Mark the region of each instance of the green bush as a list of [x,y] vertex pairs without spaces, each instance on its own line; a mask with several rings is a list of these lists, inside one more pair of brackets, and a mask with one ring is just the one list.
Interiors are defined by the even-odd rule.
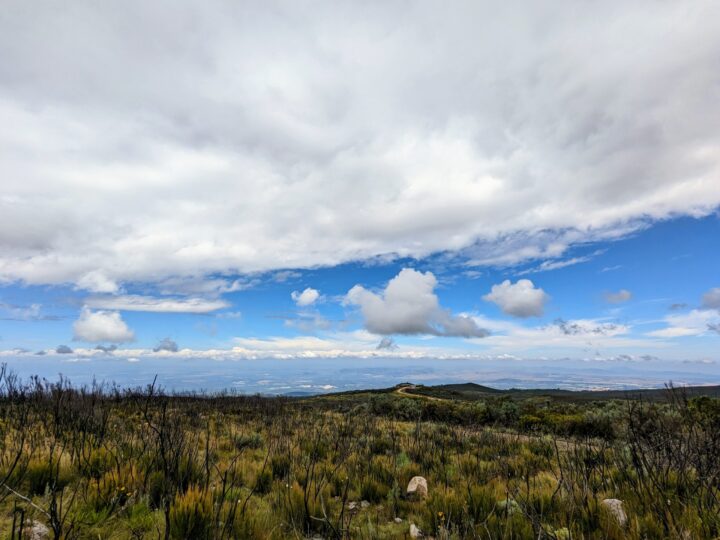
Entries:
[[176,497],[170,511],[170,537],[174,540],[204,540],[210,538],[213,527],[213,508],[211,498],[197,487],[191,487],[187,492]]

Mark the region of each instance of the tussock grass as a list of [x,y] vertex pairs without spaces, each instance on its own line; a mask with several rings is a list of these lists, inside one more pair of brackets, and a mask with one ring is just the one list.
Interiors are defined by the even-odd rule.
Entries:
[[[592,539],[713,538],[720,535],[720,405],[715,398],[685,396],[673,390],[665,402],[619,401],[570,403],[488,396],[480,402],[427,399],[386,393],[337,399],[297,400],[238,397],[169,396],[153,386],[133,392],[98,387],[74,389],[65,381],[20,383],[12,374],[0,371],[0,538],[18,538],[21,522],[39,521],[49,527],[54,538],[173,539],[277,539],[319,536],[326,538],[407,538],[411,522],[436,538],[501,538]],[[419,475],[428,479],[428,498],[410,501],[403,495],[409,479]],[[629,521],[622,527],[599,503],[605,498],[621,498]]]

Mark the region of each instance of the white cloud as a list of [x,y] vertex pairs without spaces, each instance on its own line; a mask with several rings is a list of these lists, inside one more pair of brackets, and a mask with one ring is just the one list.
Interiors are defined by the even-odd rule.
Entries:
[[389,282],[385,290],[378,294],[372,292],[359,285],[355,285],[347,294],[345,300],[346,304],[359,306],[365,321],[365,326],[368,331],[381,335],[400,334],[424,334],[442,336],[483,337],[489,333],[477,325],[472,318],[461,315],[453,315],[447,310],[442,308],[434,291],[438,281],[431,272],[422,273],[412,269],[405,268]]
[[587,262],[604,252],[603,250],[599,250],[587,255],[558,260],[547,260],[536,266],[517,273],[517,275],[523,275],[559,269]]
[[647,333],[648,336],[664,338],[669,338],[691,336],[698,336],[713,331],[714,325],[720,324],[720,315],[717,311],[706,309],[694,309],[687,313],[679,314],[672,314],[665,317],[664,321],[667,327],[656,330]]
[[702,300],[702,307],[710,309],[716,309],[720,310],[720,288],[713,288],[708,291],[703,295]]
[[120,296],[98,296],[86,298],[85,304],[91,308],[127,311],[161,312],[168,313],[189,313],[204,314],[228,307],[228,303],[222,300],[216,299],[211,300],[199,298],[168,298],[132,295],[124,295]]
[[96,343],[108,342],[109,343],[120,343],[129,342],[134,340],[134,334],[122,319],[120,313],[108,311],[93,311],[86,306],[82,310],[78,319],[73,326],[75,340]]
[[593,319],[572,319],[568,320],[558,319],[552,323],[539,326],[529,327],[514,321],[495,321],[479,315],[473,316],[477,323],[492,330],[494,334],[476,343],[489,348],[488,352],[497,355],[509,353],[523,354],[523,358],[542,356],[568,358],[579,358],[588,357],[596,359],[605,358],[605,351],[619,351],[624,354],[643,355],[650,349],[667,348],[666,344],[657,340],[633,336],[631,325]]
[[510,280],[506,280],[499,284],[493,285],[490,293],[483,296],[484,300],[495,303],[505,313],[517,317],[525,318],[533,316],[542,316],[544,310],[544,306],[549,297],[542,289],[536,288],[531,280],[525,279],[520,279],[514,285]]
[[618,303],[622,303],[628,301],[632,298],[632,293],[628,290],[622,289],[616,292],[607,292],[604,296],[606,301],[614,304]]
[[231,280],[224,278],[207,278],[200,276],[191,276],[179,277],[175,276],[163,280],[158,284],[158,288],[161,294],[170,295],[180,294],[187,295],[217,296],[223,294],[247,289],[259,284],[259,279],[255,278],[239,278]]
[[300,307],[305,307],[314,304],[320,297],[320,293],[315,289],[308,287],[301,292],[297,291],[293,291],[291,294],[293,301]]
[[86,290],[97,293],[117,293],[120,289],[117,283],[109,278],[101,271],[97,270],[86,273],[77,280],[77,288]]
[[160,282],[169,276],[202,276],[330,265],[391,254],[419,257],[438,251],[459,251],[479,264],[505,264],[560,257],[570,246],[599,238],[616,238],[651,221],[677,215],[705,215],[720,204],[720,138],[717,100],[720,3],[698,0],[689,9],[685,2],[597,2],[576,10],[570,1],[555,5],[531,1],[513,5],[466,2],[444,12],[430,2],[326,3],[310,10],[299,4],[240,3],[191,0],[173,8],[133,0],[120,3],[74,2],[64,18],[42,0],[35,10],[8,8],[0,21],[0,120],[14,129],[0,131],[0,279],[39,284],[72,283],[106,291],[127,282]]

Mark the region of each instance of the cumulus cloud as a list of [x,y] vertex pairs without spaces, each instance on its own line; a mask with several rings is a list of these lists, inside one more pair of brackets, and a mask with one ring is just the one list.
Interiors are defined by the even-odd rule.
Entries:
[[120,296],[97,296],[87,298],[85,302],[88,307],[99,309],[126,311],[161,312],[166,313],[188,313],[203,314],[229,307],[227,301],[216,299],[188,298],[171,298],[134,295],[122,295]]
[[401,334],[424,334],[442,336],[475,337],[484,337],[488,335],[487,330],[479,327],[472,318],[461,315],[452,315],[450,311],[442,308],[434,291],[438,281],[431,272],[421,272],[408,268],[400,270],[398,275],[391,279],[384,291],[377,293],[372,292],[359,285],[355,285],[347,294],[345,298],[346,304],[359,306],[364,319],[366,329],[373,333],[382,335]]
[[159,342],[153,349],[154,352],[166,351],[167,352],[174,352],[172,353],[178,352],[179,348],[176,342],[168,337],[166,337]]
[[118,349],[117,345],[113,344],[108,346],[102,345],[97,345],[94,350],[98,350],[101,351],[105,353],[111,353],[117,350]]
[[535,316],[542,316],[544,310],[544,306],[550,297],[540,288],[536,288],[532,281],[527,279],[521,279],[513,284],[510,280],[506,280],[499,284],[493,285],[490,292],[482,297],[484,300],[495,303],[505,313],[517,317],[525,318]]
[[628,290],[622,289],[616,292],[606,292],[604,296],[606,301],[614,304],[626,302],[632,298],[632,293]]
[[89,307],[84,306],[77,321],[73,325],[75,340],[96,343],[120,343],[129,342],[134,340],[134,334],[122,319],[120,313],[109,311],[92,311]]
[[713,288],[708,291],[703,295],[702,300],[702,307],[708,309],[716,309],[720,310],[720,288]]
[[291,297],[298,307],[305,307],[313,304],[320,298],[320,294],[318,290],[308,287],[301,292],[297,291],[293,291],[291,294]]
[[4,173],[0,206],[0,279],[39,284],[69,283],[108,294],[127,282],[161,281],[170,276],[202,276],[313,267],[384,256],[421,256],[440,251],[457,251],[480,264],[512,264],[533,259],[557,259],[573,245],[600,238],[614,239],[655,220],[677,215],[705,216],[720,204],[720,139],[717,100],[720,2],[697,0],[690,10],[684,2],[597,2],[576,10],[571,1],[555,5],[531,1],[511,5],[466,2],[443,12],[430,2],[326,3],[311,10],[300,4],[243,3],[191,0],[170,10],[135,0],[120,3],[74,2],[64,18],[43,0],[34,10],[8,8],[0,21],[0,118],[14,129],[0,132],[0,168]]
[[[58,354],[72,354],[74,350],[70,347],[66,345],[60,345],[56,348],[55,352]],[[43,353],[44,355],[44,350]]]

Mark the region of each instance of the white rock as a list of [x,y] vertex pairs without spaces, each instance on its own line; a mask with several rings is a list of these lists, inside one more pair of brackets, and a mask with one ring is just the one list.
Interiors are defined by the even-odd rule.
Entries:
[[427,497],[428,493],[428,489],[427,482],[425,478],[420,476],[414,476],[410,481],[407,487],[406,493],[408,497],[413,498],[423,498]]
[[623,507],[623,502],[618,499],[605,499],[601,501],[601,506],[607,510],[608,512],[615,520],[620,527],[625,527],[627,523],[628,519]]
[[364,509],[369,507],[370,505],[369,501],[365,500],[362,500],[360,504],[361,508],[363,508]]
[[398,524],[403,522],[402,518],[396,517],[394,519],[395,524],[396,523]]
[[424,536],[421,530],[413,523],[410,524],[410,529],[409,534],[411,538],[421,538]]
[[30,527],[26,530],[27,538],[30,540],[44,540],[49,539],[51,534],[50,530],[47,526],[42,523],[38,521],[32,521]]

